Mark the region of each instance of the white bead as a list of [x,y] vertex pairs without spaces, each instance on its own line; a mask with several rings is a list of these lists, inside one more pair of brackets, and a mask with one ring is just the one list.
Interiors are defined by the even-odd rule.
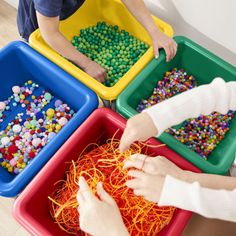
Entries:
[[64,117],[63,117],[59,119],[58,123],[62,126],[63,126],[69,121]]
[[35,138],[37,139],[33,139],[32,144],[34,147],[38,147],[40,145],[41,141],[41,139],[39,138]]
[[14,94],[19,94],[20,92],[20,87],[18,86],[14,86],[13,85],[12,90]]
[[7,105],[3,102],[0,102],[0,111],[1,111],[5,110],[6,106]]
[[10,143],[10,141],[9,137],[4,137],[2,138],[1,139],[1,143],[5,146]]
[[21,126],[19,124],[15,124],[17,125],[14,125],[12,129],[14,133],[20,133],[21,131]]

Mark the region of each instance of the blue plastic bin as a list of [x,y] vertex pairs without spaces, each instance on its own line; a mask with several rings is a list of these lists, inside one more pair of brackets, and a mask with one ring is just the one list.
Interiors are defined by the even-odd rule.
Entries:
[[98,99],[96,94],[80,82],[38,53],[24,42],[16,41],[3,48],[0,52],[0,70],[1,74],[0,79],[0,101],[4,100],[13,94],[11,88],[15,85],[23,85],[27,80],[32,80],[43,87],[54,95],[69,105],[75,112],[74,116],[62,130],[57,134],[55,138],[44,147],[39,153],[25,168],[22,172],[17,175],[10,174],[6,169],[0,166],[0,196],[11,197],[18,195],[57,150],[90,114],[94,110],[98,107]]

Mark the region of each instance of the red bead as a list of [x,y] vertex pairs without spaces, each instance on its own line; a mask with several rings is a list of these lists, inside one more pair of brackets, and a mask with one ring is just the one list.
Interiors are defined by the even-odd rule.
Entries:
[[18,120],[14,120],[14,124],[19,124],[19,120],[17,119]]
[[20,140],[20,137],[18,136],[17,135],[14,139],[14,141]]
[[4,154],[5,152],[5,148],[0,148],[0,153]]
[[9,146],[8,148],[8,152],[9,154],[13,154],[17,152],[18,150],[17,146],[13,144],[14,145]]
[[10,161],[13,157],[11,154],[7,154],[9,155],[5,155],[4,158]]
[[29,154],[28,152],[28,155],[31,159],[35,157],[35,153],[34,152],[30,152]]

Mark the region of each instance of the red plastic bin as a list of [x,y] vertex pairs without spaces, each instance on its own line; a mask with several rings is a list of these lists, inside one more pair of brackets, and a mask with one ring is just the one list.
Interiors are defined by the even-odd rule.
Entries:
[[[90,143],[96,142],[102,144],[108,139],[112,137],[119,128],[116,138],[120,138],[125,126],[126,120],[118,114],[107,108],[100,108],[95,111],[74,133],[64,144],[44,167],[25,189],[16,200],[13,207],[13,215],[19,223],[33,235],[39,235],[44,236],[55,235],[59,236],[63,235],[67,235],[67,233],[63,231],[54,223],[49,211],[48,195],[52,193],[54,189],[54,183],[65,177],[65,172],[68,168],[72,160],[76,160],[83,149]],[[192,213],[181,209],[177,209],[169,225],[164,228],[158,235],[180,235],[191,216]],[[164,147],[158,148],[149,147],[147,151],[149,155],[163,155],[178,165],[179,167],[196,172],[200,172],[200,170],[184,159],[172,150],[165,146]],[[153,145],[157,145],[161,143],[154,139],[149,139],[148,142]]]

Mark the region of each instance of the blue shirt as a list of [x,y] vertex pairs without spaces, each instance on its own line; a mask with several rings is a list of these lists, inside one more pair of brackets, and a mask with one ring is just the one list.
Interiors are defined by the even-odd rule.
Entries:
[[64,20],[70,16],[83,4],[85,0],[20,0],[19,3],[18,11],[17,20],[18,29],[20,34],[24,39],[28,41],[30,34],[38,28],[38,25],[36,15],[36,11],[45,16],[50,17],[55,17],[59,16],[60,20]]

